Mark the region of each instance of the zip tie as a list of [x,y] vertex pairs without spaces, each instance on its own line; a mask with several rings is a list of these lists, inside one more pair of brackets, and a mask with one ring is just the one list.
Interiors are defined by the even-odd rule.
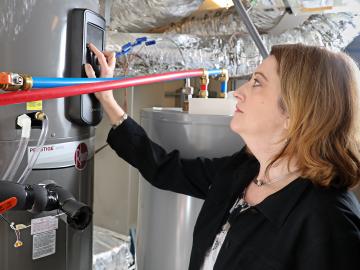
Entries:
[[21,127],[22,129],[22,133],[21,137],[28,138],[30,137],[31,127],[31,119],[28,115],[24,114],[17,118],[17,125]]

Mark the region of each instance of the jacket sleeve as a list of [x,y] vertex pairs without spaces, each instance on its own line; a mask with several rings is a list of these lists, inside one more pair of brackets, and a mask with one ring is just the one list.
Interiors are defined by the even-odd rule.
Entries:
[[217,174],[231,157],[227,157],[214,159],[201,158],[191,159],[182,159],[178,150],[174,150],[168,153],[162,147],[150,140],[143,128],[129,117],[122,124],[115,129],[112,129],[109,133],[107,141],[120,157],[133,166],[138,169],[144,178],[153,185],[161,189],[168,190],[188,195],[202,199],[206,198],[209,189]]
[[311,217],[312,221],[311,232],[311,238],[308,239],[308,245],[299,251],[300,260],[298,269],[301,270],[315,269],[320,270],[354,270],[359,269],[360,247],[360,229],[359,206],[356,198],[349,199],[351,194],[347,192],[343,195],[341,199],[336,201],[336,207],[320,208],[322,211],[315,211]]

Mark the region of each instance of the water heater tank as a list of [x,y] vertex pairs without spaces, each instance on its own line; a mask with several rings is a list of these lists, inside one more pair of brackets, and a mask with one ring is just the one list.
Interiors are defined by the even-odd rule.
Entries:
[[[21,130],[15,128],[17,116],[29,112],[44,111],[48,117],[49,123],[49,130],[43,150],[34,169],[25,183],[37,184],[52,180],[74,195],[77,199],[92,207],[93,202],[94,158],[93,160],[95,127],[79,126],[72,123],[66,119],[64,98],[50,100],[6,106],[0,106],[0,176],[5,171],[16,151],[21,135]],[[73,8],[86,8],[97,12],[99,8],[99,0],[63,0],[59,1],[47,0],[38,1],[34,0],[0,0],[0,71],[8,71],[29,74],[36,77],[64,77],[68,74],[69,64],[68,36],[71,29],[68,25],[68,15]],[[58,228],[47,231],[48,235],[31,234],[30,228],[22,230],[20,236],[23,246],[16,248],[14,244],[16,240],[15,232],[11,229],[7,223],[0,219],[0,270],[7,270],[88,270],[92,268],[92,225],[81,231],[74,230],[60,217]],[[5,213],[5,218],[16,224],[30,225],[33,219],[58,213],[46,212],[38,214],[22,211]],[[40,134],[40,129],[34,129],[31,134],[29,145],[19,170],[14,178],[18,178],[25,167],[31,150],[36,144]]]
[[[193,228],[203,202],[202,200],[183,195],[157,189],[149,184],[140,176],[139,191],[138,222],[137,235],[137,262],[138,270],[183,270],[188,268],[192,243]],[[168,151],[179,149],[183,158],[204,157],[218,157],[230,155],[242,148],[244,144],[240,137],[229,129],[230,116],[204,115],[190,115],[179,110],[160,109],[144,109],[141,113],[141,124],[151,139],[162,146]]]

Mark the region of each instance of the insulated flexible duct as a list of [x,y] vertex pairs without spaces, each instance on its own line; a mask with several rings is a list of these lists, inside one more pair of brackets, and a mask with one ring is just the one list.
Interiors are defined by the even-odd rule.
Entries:
[[[229,71],[230,77],[238,77],[245,76],[253,72],[255,68],[259,65],[262,59],[253,41],[248,35],[244,35],[240,33],[235,33],[230,36],[202,36],[179,34],[146,34],[149,38],[157,40],[157,45],[140,49],[127,57],[131,60],[130,66],[127,71],[129,75],[137,75],[164,72],[170,70],[193,69],[201,67],[207,68],[222,67],[226,67]],[[279,35],[273,35],[265,34],[261,35],[267,49],[270,50],[272,45],[278,44],[295,43],[301,43],[318,46],[324,46],[333,50],[338,51],[344,48],[357,36],[360,31],[360,18],[359,14],[341,13],[336,14],[314,15],[299,27],[287,31]],[[144,35],[143,33],[139,34],[118,33],[110,30],[107,37],[107,49],[118,51],[122,45]],[[117,74],[122,75],[125,73],[124,68],[124,58],[119,58],[117,62]]]
[[[228,9],[205,10],[182,20],[180,22],[171,24],[170,27],[165,30],[166,33],[190,34],[194,35],[207,36],[232,35],[234,33],[248,33],[247,29],[241,17],[240,17],[233,6]],[[273,1],[257,1],[256,4],[251,5],[246,1],[242,1],[247,9],[250,18],[261,34],[268,31],[278,24],[285,12],[285,6],[281,0],[275,0]]]
[[122,32],[145,32],[153,28],[164,26],[170,23],[178,21],[183,18],[188,16],[193,12],[199,8],[203,1],[204,0],[146,0],[148,1],[140,0],[113,0],[111,8],[111,19],[110,28]]

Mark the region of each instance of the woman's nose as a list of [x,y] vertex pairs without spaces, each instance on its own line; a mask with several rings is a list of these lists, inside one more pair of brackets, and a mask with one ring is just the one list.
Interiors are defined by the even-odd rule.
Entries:
[[243,89],[241,89],[245,86],[242,86],[238,88],[233,92],[234,97],[237,99],[238,99],[242,102],[246,101],[245,100],[245,96],[243,92]]

